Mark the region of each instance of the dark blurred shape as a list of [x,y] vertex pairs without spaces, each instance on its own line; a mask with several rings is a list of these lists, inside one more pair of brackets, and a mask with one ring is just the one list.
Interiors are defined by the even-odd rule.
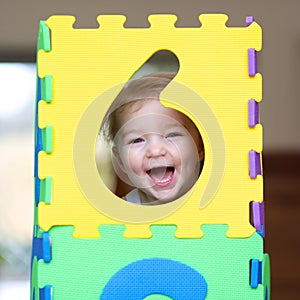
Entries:
[[266,230],[265,247],[265,251],[270,254],[271,260],[271,279],[272,293],[271,291],[272,300],[295,299],[300,299],[300,290],[299,286],[300,280],[300,261],[299,257],[300,249],[299,229],[300,217],[300,153],[269,153],[264,155],[263,161],[264,165],[265,195]]

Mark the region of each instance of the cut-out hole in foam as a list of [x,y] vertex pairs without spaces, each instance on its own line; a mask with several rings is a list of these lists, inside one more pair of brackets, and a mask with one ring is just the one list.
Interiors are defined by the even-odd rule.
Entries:
[[[112,117],[105,118],[101,127],[105,132],[104,136],[109,137],[111,146],[117,150],[117,135],[121,127],[110,124],[116,121],[116,111],[122,112],[122,128],[129,123],[124,121],[125,116],[129,114],[124,112],[125,102],[144,99],[142,98],[158,98],[161,93],[178,72],[179,68],[179,62],[177,56],[172,52],[168,50],[160,50],[156,52],[136,71],[125,85],[123,89],[116,98],[111,106],[111,112],[106,113]],[[103,134],[100,133],[95,152],[99,154],[96,158],[99,173],[103,181],[113,193],[122,198],[129,196],[133,199],[125,198],[130,202],[137,204],[148,204],[142,199],[144,194],[139,192],[141,187],[141,181],[135,181],[136,176],[129,171],[135,167],[131,164],[129,169],[123,154],[112,151],[111,162],[107,162],[108,155],[106,155],[106,162],[102,164],[102,158],[104,154],[103,149],[108,149],[106,142],[103,138]],[[157,163],[153,163],[146,172],[154,183],[156,190],[160,188],[168,188],[168,185],[175,185],[175,174],[180,174],[172,164],[173,163],[162,157]],[[203,156],[204,150],[202,138],[196,126],[187,116],[176,110],[176,116],[179,115],[178,122],[190,132],[190,136],[193,141],[194,146],[201,149],[201,157],[199,160],[199,150],[197,154],[198,162],[195,162],[195,172],[198,172],[193,182],[188,188],[184,187],[185,191],[167,202],[173,201],[185,194],[192,187],[199,177],[203,163]],[[143,105],[135,103],[133,107],[133,111],[136,115],[130,118],[131,122],[135,122],[143,124],[143,122],[138,120],[139,111]],[[141,95],[141,89],[145,87],[152,89],[151,84],[157,85],[155,92],[151,91]],[[164,200],[150,203],[156,205],[166,203]],[[139,138],[136,143],[145,142],[144,138]],[[139,191],[129,195],[127,194],[137,188]],[[108,174],[107,169],[114,170],[112,174]],[[184,158],[185,154],[181,152],[180,159]],[[134,128],[142,128],[137,123]],[[141,79],[142,85],[138,86]],[[128,100],[126,97],[133,98]],[[152,77],[154,83],[151,83]],[[160,118],[163,124],[163,119]],[[135,156],[136,160],[139,158]]]

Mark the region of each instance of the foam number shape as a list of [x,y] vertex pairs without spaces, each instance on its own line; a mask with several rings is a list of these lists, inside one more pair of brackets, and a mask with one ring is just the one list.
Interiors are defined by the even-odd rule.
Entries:
[[202,275],[187,265],[168,259],[155,258],[153,259],[147,259],[134,262],[126,266],[116,273],[110,280],[105,287],[103,292],[101,295],[100,300],[108,300],[121,299],[126,300],[139,299],[143,299],[150,295],[156,294],[168,296],[172,299],[186,299],[205,300],[207,293],[207,284]]

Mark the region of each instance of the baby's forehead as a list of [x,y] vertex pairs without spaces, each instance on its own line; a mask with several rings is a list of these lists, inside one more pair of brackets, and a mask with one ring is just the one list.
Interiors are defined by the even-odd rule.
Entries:
[[185,128],[185,124],[178,118],[174,116],[168,114],[151,113],[143,115],[136,115],[135,117],[126,119],[122,122],[121,127],[124,131],[131,130],[147,132],[155,130],[158,132],[163,132],[171,128]]
[[149,99],[144,99],[136,101],[129,102],[123,106],[119,113],[119,117],[123,122],[136,117],[141,116],[146,117],[148,116],[152,118],[162,119],[163,122],[164,116],[166,117],[165,120],[167,123],[172,122],[172,120],[179,122],[186,122],[187,117],[181,112],[171,108],[162,105],[159,99],[147,98]]
[[129,109],[125,109],[122,114],[121,118],[119,118],[119,128],[123,133],[135,131],[144,133],[149,132],[159,132],[163,135],[166,131],[173,130],[182,130],[197,134],[197,131],[192,122],[187,116],[180,112],[174,109],[166,107],[161,104],[159,100],[154,101],[140,101],[139,103],[135,103],[134,106]]

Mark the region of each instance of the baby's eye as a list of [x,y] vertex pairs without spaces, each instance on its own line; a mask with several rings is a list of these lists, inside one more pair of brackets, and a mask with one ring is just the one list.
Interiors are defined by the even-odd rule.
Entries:
[[171,138],[181,136],[183,135],[177,132],[170,132],[172,133],[168,133],[166,136],[166,138]]
[[141,143],[145,140],[142,138],[134,138],[136,139],[132,139],[130,142],[130,144],[134,144]]

